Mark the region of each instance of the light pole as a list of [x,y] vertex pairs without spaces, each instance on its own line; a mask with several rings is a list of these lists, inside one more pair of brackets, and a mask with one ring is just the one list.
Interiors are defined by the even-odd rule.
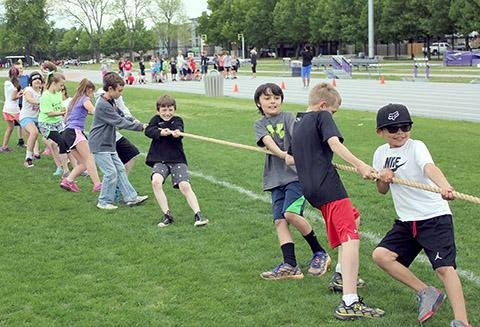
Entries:
[[375,54],[374,49],[374,0],[368,0],[368,57],[370,58],[374,58]]
[[207,36],[206,34],[202,34],[200,38],[200,47],[201,53],[203,53],[204,47],[204,45],[207,41]]
[[243,33],[239,33],[238,36],[238,40],[242,39],[241,40],[242,44],[242,59],[245,59],[245,55],[244,42],[244,35]]

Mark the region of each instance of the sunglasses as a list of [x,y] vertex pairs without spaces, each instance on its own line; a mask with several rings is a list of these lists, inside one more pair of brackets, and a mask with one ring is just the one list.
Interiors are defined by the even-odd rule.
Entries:
[[400,130],[403,132],[409,132],[411,129],[412,125],[410,124],[406,124],[402,125],[395,125],[383,127],[391,134],[394,134],[398,132]]

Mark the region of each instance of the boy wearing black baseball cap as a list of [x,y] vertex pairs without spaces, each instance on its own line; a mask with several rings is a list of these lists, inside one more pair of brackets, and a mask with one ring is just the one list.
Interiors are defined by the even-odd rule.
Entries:
[[[410,139],[412,123],[408,108],[400,104],[389,104],[379,109],[377,116],[377,134],[385,139],[387,143],[378,147],[373,156],[373,166],[379,173],[380,177],[377,181],[377,189],[379,193],[384,194],[391,190],[394,206],[398,217],[393,226],[373,252],[373,259],[380,267],[393,277],[416,291],[419,304],[419,314],[418,319],[421,324],[434,315],[446,297],[441,291],[432,286],[428,286],[411,272],[408,267],[423,249],[435,271],[444,285],[455,316],[450,326],[469,326],[461,282],[456,271],[456,253],[451,210],[446,200],[453,200],[453,189],[442,172],[434,163],[428,149],[422,141]],[[393,177],[412,180],[422,183],[438,186],[441,190],[440,194],[396,184],[392,184]]]

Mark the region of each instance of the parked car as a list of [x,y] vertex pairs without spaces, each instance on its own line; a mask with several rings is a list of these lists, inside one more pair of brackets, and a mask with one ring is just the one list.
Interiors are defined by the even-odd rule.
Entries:
[[261,48],[259,52],[259,57],[264,58],[275,58],[277,57],[276,52],[270,49],[265,49]]
[[79,66],[80,64],[79,60],[77,59],[68,59],[64,61],[64,65],[67,66]]
[[6,56],[5,59],[8,63],[11,67],[12,66],[20,60],[21,60],[24,65],[27,66],[39,66],[39,63],[35,60],[34,56],[16,55],[8,55],[10,56]]
[[[443,55],[447,50],[451,50],[451,47],[449,43],[445,42],[435,42],[431,44],[429,48],[430,50],[430,54],[433,55]],[[427,52],[427,47],[423,47],[423,53],[426,55],[428,51]]]

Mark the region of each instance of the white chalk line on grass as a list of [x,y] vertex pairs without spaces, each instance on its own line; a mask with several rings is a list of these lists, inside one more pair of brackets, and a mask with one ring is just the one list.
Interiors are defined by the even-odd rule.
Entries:
[[[271,200],[269,196],[253,192],[242,187],[228,182],[219,180],[212,176],[206,175],[197,171],[189,171],[190,175],[203,179],[213,184],[235,191],[252,199],[261,201],[270,204]],[[456,268],[459,276],[475,284],[480,285],[480,277],[473,272]],[[360,232],[362,236],[371,242],[376,245],[381,241],[382,237],[378,234],[364,230]],[[324,223],[323,218],[315,210],[308,208],[304,211],[307,218],[313,218]],[[430,265],[428,258],[422,254],[417,257],[419,262],[423,264]]]

